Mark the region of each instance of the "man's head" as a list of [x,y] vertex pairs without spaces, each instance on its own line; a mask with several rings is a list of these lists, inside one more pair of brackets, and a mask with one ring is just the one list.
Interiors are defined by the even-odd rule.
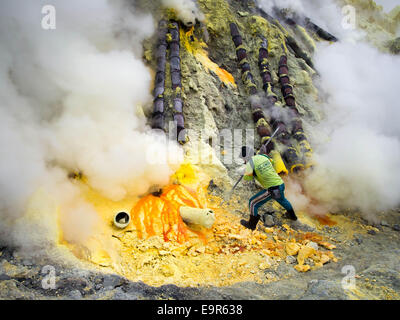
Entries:
[[246,146],[242,146],[241,151],[240,157],[245,161],[243,162],[248,162],[254,154],[254,149],[250,147]]

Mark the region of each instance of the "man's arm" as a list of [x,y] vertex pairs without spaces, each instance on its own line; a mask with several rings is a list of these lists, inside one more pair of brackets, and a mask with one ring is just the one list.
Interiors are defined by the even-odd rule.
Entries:
[[246,166],[244,176],[244,180],[247,181],[252,181],[254,178],[253,173],[253,169],[251,167],[250,163],[247,163]]

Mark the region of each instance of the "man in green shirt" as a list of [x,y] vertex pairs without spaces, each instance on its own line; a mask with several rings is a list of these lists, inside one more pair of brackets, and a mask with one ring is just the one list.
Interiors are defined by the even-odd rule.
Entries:
[[271,200],[275,200],[287,210],[287,217],[292,220],[297,220],[297,217],[290,202],[285,198],[284,194],[285,186],[283,181],[279,175],[276,172],[273,166],[273,160],[264,154],[253,155],[255,154],[252,148],[244,146],[242,147],[241,158],[245,161],[246,165],[244,180],[249,181],[256,179],[264,189],[249,199],[250,221],[241,220],[241,224],[247,228],[248,228],[254,231],[260,218],[258,214],[258,209],[267,202]]

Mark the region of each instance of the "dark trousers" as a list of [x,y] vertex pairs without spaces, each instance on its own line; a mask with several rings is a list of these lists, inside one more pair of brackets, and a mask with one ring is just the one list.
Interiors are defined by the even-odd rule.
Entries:
[[[275,200],[288,211],[293,209],[291,203],[285,198],[284,193],[285,187],[284,183],[281,185],[267,189],[261,191],[249,199],[249,204],[250,214],[256,216],[258,215],[258,209],[267,202],[271,200]],[[279,189],[275,191],[273,189]],[[275,192],[278,191],[280,192]]]

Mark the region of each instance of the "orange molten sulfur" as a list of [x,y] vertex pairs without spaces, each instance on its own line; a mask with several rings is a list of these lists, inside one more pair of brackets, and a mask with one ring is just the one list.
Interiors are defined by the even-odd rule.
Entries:
[[189,232],[196,233],[200,238],[204,239],[204,234],[189,229],[183,221],[180,215],[179,210],[181,206],[187,206],[197,208],[204,208],[195,193],[180,185],[170,185],[165,187],[161,196],[157,197],[152,195],[148,195],[139,200],[137,204],[133,208],[131,212],[132,220],[136,228],[138,236],[140,239],[162,234],[165,241],[173,240],[182,243],[189,239]]

